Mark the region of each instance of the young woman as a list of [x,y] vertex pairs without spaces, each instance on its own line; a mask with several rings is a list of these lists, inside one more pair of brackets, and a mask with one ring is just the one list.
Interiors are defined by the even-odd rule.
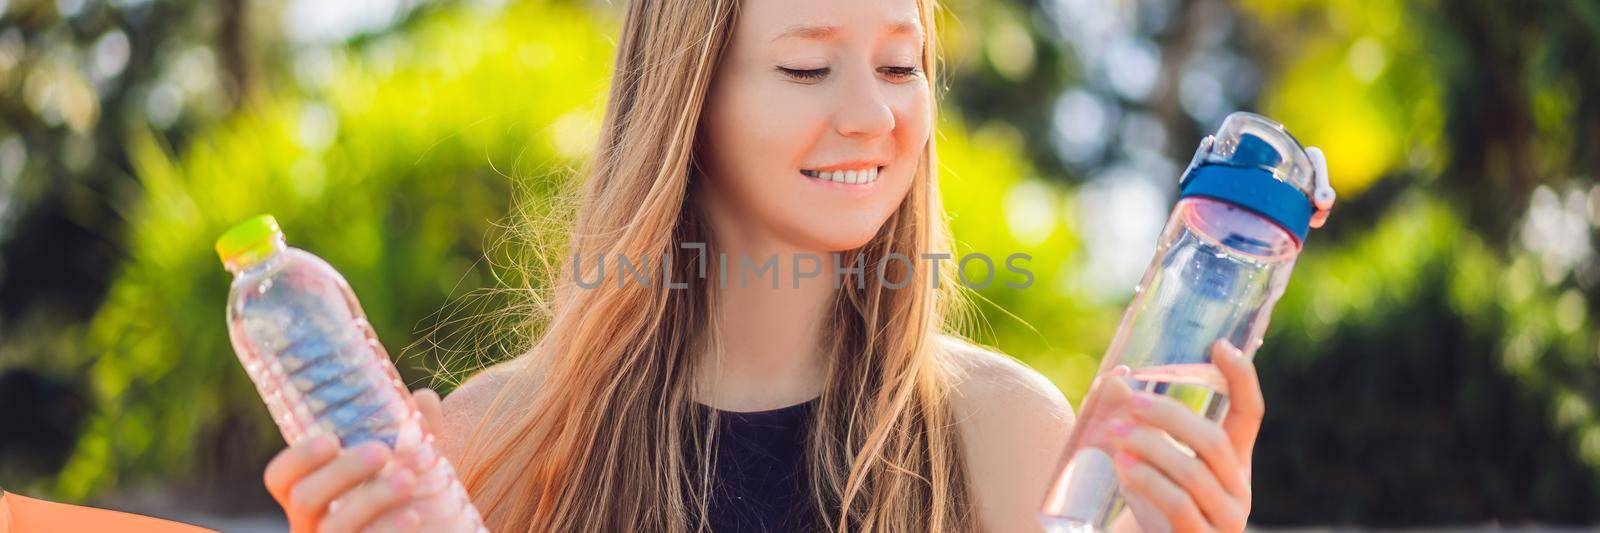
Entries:
[[[1069,404],[1047,380],[1011,359],[946,335],[948,308],[958,299],[950,262],[924,259],[951,250],[935,174],[935,7],[930,0],[635,0],[627,7],[606,117],[565,256],[542,333],[527,354],[482,372],[441,402],[428,390],[417,395],[426,416],[492,531],[1012,531],[1039,531],[1036,515],[1074,420]],[[1127,528],[1240,531],[1249,512],[1249,459],[1263,407],[1252,366],[1221,344],[1213,355],[1229,382],[1232,409],[1225,427],[1210,423],[1170,400],[1136,393],[1117,381],[1100,389],[1136,404],[1118,439],[1120,470],[1134,508],[1118,525]],[[412,480],[375,475],[388,456],[379,444],[340,450],[329,440],[302,442],[283,451],[266,470],[266,482],[297,532],[415,527],[415,516],[400,507]],[[672,285],[617,278],[616,260],[666,257]],[[776,272],[750,273],[774,257]],[[793,277],[795,266],[819,275]]]

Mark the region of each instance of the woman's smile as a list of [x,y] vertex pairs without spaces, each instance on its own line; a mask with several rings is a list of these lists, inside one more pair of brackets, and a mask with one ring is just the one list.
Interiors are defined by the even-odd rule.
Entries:
[[800,173],[808,178],[808,181],[827,187],[844,190],[867,190],[874,189],[884,165],[872,164],[846,164],[812,169],[801,169]]

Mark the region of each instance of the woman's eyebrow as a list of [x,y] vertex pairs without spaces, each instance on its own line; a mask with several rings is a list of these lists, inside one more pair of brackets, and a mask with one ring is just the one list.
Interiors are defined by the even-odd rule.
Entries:
[[840,33],[840,29],[836,26],[812,25],[795,25],[787,28],[773,38],[774,41],[789,38],[797,38],[809,40],[827,40],[835,37]]
[[[840,35],[842,30],[837,26],[800,24],[787,27],[771,40],[775,41],[787,38],[796,38],[808,40],[828,40],[835,39]],[[888,24],[887,33],[897,35],[906,35],[915,36],[920,34],[920,25],[914,22],[904,21],[899,21]]]

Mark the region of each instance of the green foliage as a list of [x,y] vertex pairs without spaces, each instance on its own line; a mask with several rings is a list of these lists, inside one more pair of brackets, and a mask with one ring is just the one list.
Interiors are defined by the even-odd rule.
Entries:
[[1487,521],[1591,523],[1597,509],[1581,504],[1600,497],[1600,465],[1594,437],[1592,362],[1562,358],[1558,346],[1569,343],[1593,344],[1589,332],[1565,332],[1535,343],[1504,334],[1520,321],[1550,321],[1558,292],[1539,290],[1495,256],[1481,238],[1468,231],[1460,217],[1436,199],[1411,193],[1364,235],[1337,248],[1309,248],[1276,312],[1273,327],[1258,358],[1269,409],[1256,450],[1256,486],[1293,489],[1258,492],[1256,520],[1265,524],[1325,523],[1399,526]]
[[[950,119],[943,128],[938,147],[942,170],[940,186],[957,243],[956,258],[979,253],[989,256],[998,272],[973,302],[978,321],[969,335],[1019,358],[1050,377],[1075,404],[1085,395],[1098,367],[1098,361],[1115,328],[1121,310],[1091,303],[1077,297],[1074,280],[1083,266],[1073,257],[1080,245],[1070,207],[1071,192],[1060,185],[1043,180],[1026,162],[1015,156],[1022,144],[1016,131],[1003,123],[992,122],[966,136],[960,122]],[[1006,260],[1014,252],[1031,256],[1015,265],[1032,273],[1031,283],[1025,288],[1011,288],[1007,283],[1026,283],[1030,281],[1007,270]],[[967,278],[979,284],[990,274],[982,262],[970,262]]]

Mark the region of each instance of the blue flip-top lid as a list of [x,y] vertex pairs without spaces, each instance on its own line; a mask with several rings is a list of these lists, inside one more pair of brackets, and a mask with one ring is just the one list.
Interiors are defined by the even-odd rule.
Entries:
[[1259,214],[1287,230],[1299,241],[1303,242],[1315,209],[1310,198],[1296,186],[1276,178],[1271,169],[1280,162],[1281,156],[1270,144],[1254,134],[1241,135],[1232,155],[1227,161],[1206,161],[1195,166],[1182,178],[1180,198],[1195,196],[1210,198],[1230,203]]

